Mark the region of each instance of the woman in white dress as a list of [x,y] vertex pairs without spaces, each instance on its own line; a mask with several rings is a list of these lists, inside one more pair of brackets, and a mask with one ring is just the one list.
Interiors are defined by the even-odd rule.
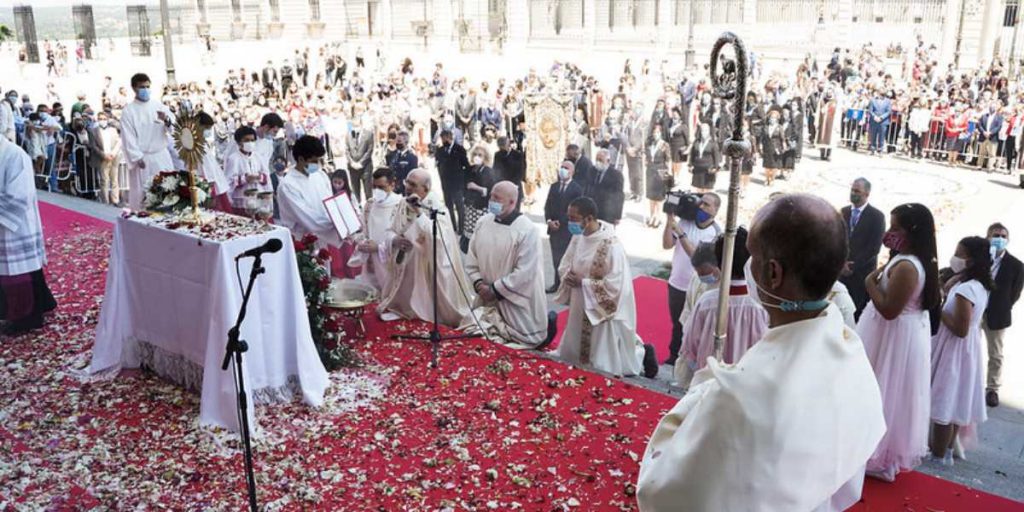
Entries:
[[932,340],[932,363],[931,413],[932,423],[931,452],[934,458],[942,458],[943,465],[952,465],[953,444],[960,430],[986,421],[987,415],[984,397],[985,372],[983,367],[981,321],[988,302],[989,293],[992,288],[990,245],[986,239],[979,237],[969,237],[961,240],[950,262],[950,268],[955,274],[945,283],[946,301],[942,309],[940,330]]
[[930,407],[930,327],[928,310],[940,302],[934,220],[930,211],[921,204],[904,204],[892,210],[889,229],[883,237],[883,244],[895,253],[886,266],[869,274],[864,283],[870,299],[856,327],[875,373],[881,391],[887,431],[867,464],[867,475],[892,482],[898,472],[913,469],[927,453],[928,427]]

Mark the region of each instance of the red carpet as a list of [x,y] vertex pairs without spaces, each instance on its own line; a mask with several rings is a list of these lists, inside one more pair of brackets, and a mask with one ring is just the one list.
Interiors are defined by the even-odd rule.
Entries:
[[[427,369],[428,349],[424,344],[392,342],[389,333],[424,330],[422,322],[383,323],[368,317],[368,338],[354,343],[368,364],[363,370],[335,372],[331,378],[342,383],[332,390],[322,411],[295,404],[258,408],[259,421],[268,435],[254,447],[261,504],[276,510],[516,510],[635,510],[632,486],[647,436],[676,399],[474,339],[444,344],[440,370]],[[84,383],[70,372],[87,362],[103,287],[110,233],[105,224],[47,205],[43,210],[50,260],[48,279],[61,305],[46,330],[0,343],[0,510],[128,510],[158,502],[170,510],[243,509],[242,461],[233,436],[213,435],[196,427],[198,397],[144,373],[133,372],[116,380]],[[890,485],[869,483],[860,511],[1024,511],[1021,505],[916,473]]]
[[[655,348],[659,363],[669,357],[669,346],[671,339],[671,326],[667,301],[668,291],[666,281],[648,276],[637,276],[633,281],[636,306],[637,322],[637,333],[645,343],[652,344]],[[558,322],[559,332],[551,346],[552,350],[557,347],[568,318],[568,310],[564,310],[558,316]]]

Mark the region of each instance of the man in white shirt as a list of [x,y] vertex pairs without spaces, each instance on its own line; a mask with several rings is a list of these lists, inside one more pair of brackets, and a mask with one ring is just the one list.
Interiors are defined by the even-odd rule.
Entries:
[[278,186],[278,199],[280,210],[280,224],[290,230],[294,238],[300,239],[307,234],[317,235],[319,247],[327,245],[340,246],[341,240],[322,201],[333,195],[329,177],[322,169],[321,161],[326,152],[325,146],[316,137],[305,135],[296,140],[292,151],[295,162],[295,168],[284,175]]
[[14,106],[14,102],[17,97],[16,91],[9,91],[5,99],[0,99],[0,135],[5,137],[12,142],[16,141]]
[[[822,512],[842,511],[860,500],[865,466],[886,429],[878,385],[861,342],[827,298],[844,265],[847,251],[846,227],[839,213],[823,199],[808,195],[787,195],[768,203],[755,215],[747,242],[750,256],[745,272],[749,294],[769,311],[769,330],[736,364],[728,365],[712,359],[695,376],[689,391],[661,421],[649,441],[641,465],[636,490],[641,511],[753,511]],[[808,259],[808,247],[814,248],[814,257]]]
[[121,199],[120,194],[119,168],[122,156],[122,144],[120,135],[117,130],[109,121],[109,115],[102,111],[97,114],[97,124],[92,130],[92,146],[97,151],[93,156],[99,168],[101,188],[100,193],[100,201],[109,204],[118,205]]
[[165,105],[151,98],[151,82],[147,75],[140,73],[131,77],[131,86],[135,94],[135,100],[124,108],[121,118],[121,136],[129,178],[129,207],[136,210],[142,209],[144,197],[152,179],[159,172],[173,170],[174,166],[168,147],[168,138],[172,120],[172,115]]
[[694,271],[691,258],[697,247],[702,243],[712,242],[723,231],[715,219],[721,204],[721,199],[717,194],[709,192],[702,195],[695,220],[677,219],[675,215],[668,212],[662,240],[664,249],[673,248],[673,256],[671,272],[668,282],[668,294],[670,318],[673,326],[670,347],[670,355],[665,364],[674,365],[680,351],[682,336],[682,327],[679,320],[686,302],[686,291],[689,287]]
[[238,149],[227,156],[224,163],[225,174],[231,185],[230,199],[237,215],[250,215],[260,193],[273,193],[267,161],[255,154],[255,147],[256,131],[248,126],[242,126],[235,131],[234,138]]
[[363,213],[363,239],[357,245],[358,252],[347,262],[351,266],[363,265],[363,270],[359,277],[380,290],[386,289],[391,278],[388,272],[387,253],[384,246],[397,209],[403,200],[401,195],[395,193],[396,181],[394,170],[384,167],[374,171],[372,180],[373,190],[371,196],[365,203]]

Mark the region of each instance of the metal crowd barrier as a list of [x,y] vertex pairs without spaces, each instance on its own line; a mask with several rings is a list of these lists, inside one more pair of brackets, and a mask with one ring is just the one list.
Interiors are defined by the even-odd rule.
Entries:
[[[909,112],[893,112],[885,137],[884,153],[897,155],[910,158],[918,157],[935,161],[949,163],[951,150],[956,152],[955,163],[981,168],[983,156],[979,130],[976,121],[969,121],[966,131],[953,141],[947,138],[944,119],[931,118],[927,131],[919,134],[911,132],[909,124]],[[843,147],[855,151],[868,151],[870,144],[870,117],[864,109],[848,109],[842,112],[840,132],[840,142]],[[993,156],[987,158],[993,161],[987,162],[992,169],[1011,171],[1022,168],[1024,161],[1020,148],[1021,140],[1014,141],[1017,148],[1008,148],[1006,139],[998,139]],[[1011,169],[1007,169],[1007,160],[1013,155],[1013,164]]]
[[[103,191],[99,169],[94,169],[90,161],[90,151],[87,145],[80,144],[74,134],[63,131],[58,137],[53,158],[48,160],[42,171],[36,174],[37,181],[43,184],[42,188],[55,192],[91,198],[99,197]],[[121,160],[118,169],[118,190],[122,203],[127,200],[128,184],[127,165]],[[23,150],[28,142],[23,140]],[[54,189],[50,184],[57,184]]]

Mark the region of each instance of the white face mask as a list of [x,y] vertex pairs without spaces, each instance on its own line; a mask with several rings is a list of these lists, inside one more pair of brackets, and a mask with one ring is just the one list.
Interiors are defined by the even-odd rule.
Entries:
[[966,267],[966,259],[958,257],[954,255],[950,259],[950,268],[953,272],[957,273],[961,273]]
[[[787,312],[814,311],[821,310],[828,306],[829,301],[824,299],[816,301],[797,301],[786,299],[770,293],[759,286],[753,277],[751,269],[751,265],[752,259],[748,259],[744,267],[744,274],[749,296],[756,302],[765,308],[772,308]],[[766,296],[779,301],[779,304],[771,304],[765,303],[760,295],[762,292]]]
[[566,181],[569,179],[569,173],[568,169],[564,168],[559,168],[558,173],[559,180]]
[[605,171],[609,168],[609,164],[606,162],[597,161],[594,165],[596,169],[600,172],[604,172]]
[[387,198],[388,193],[383,190],[378,188],[374,188],[372,195],[373,200],[378,202],[383,201]]
[[213,129],[205,129],[204,132],[204,136],[208,142],[213,140],[215,136],[214,131]]
[[252,141],[245,141],[247,142],[243,142],[241,147],[244,152],[251,153],[253,152],[255,145],[256,144]]
[[482,156],[477,155],[473,157],[473,164],[478,166],[482,165],[484,160]]

